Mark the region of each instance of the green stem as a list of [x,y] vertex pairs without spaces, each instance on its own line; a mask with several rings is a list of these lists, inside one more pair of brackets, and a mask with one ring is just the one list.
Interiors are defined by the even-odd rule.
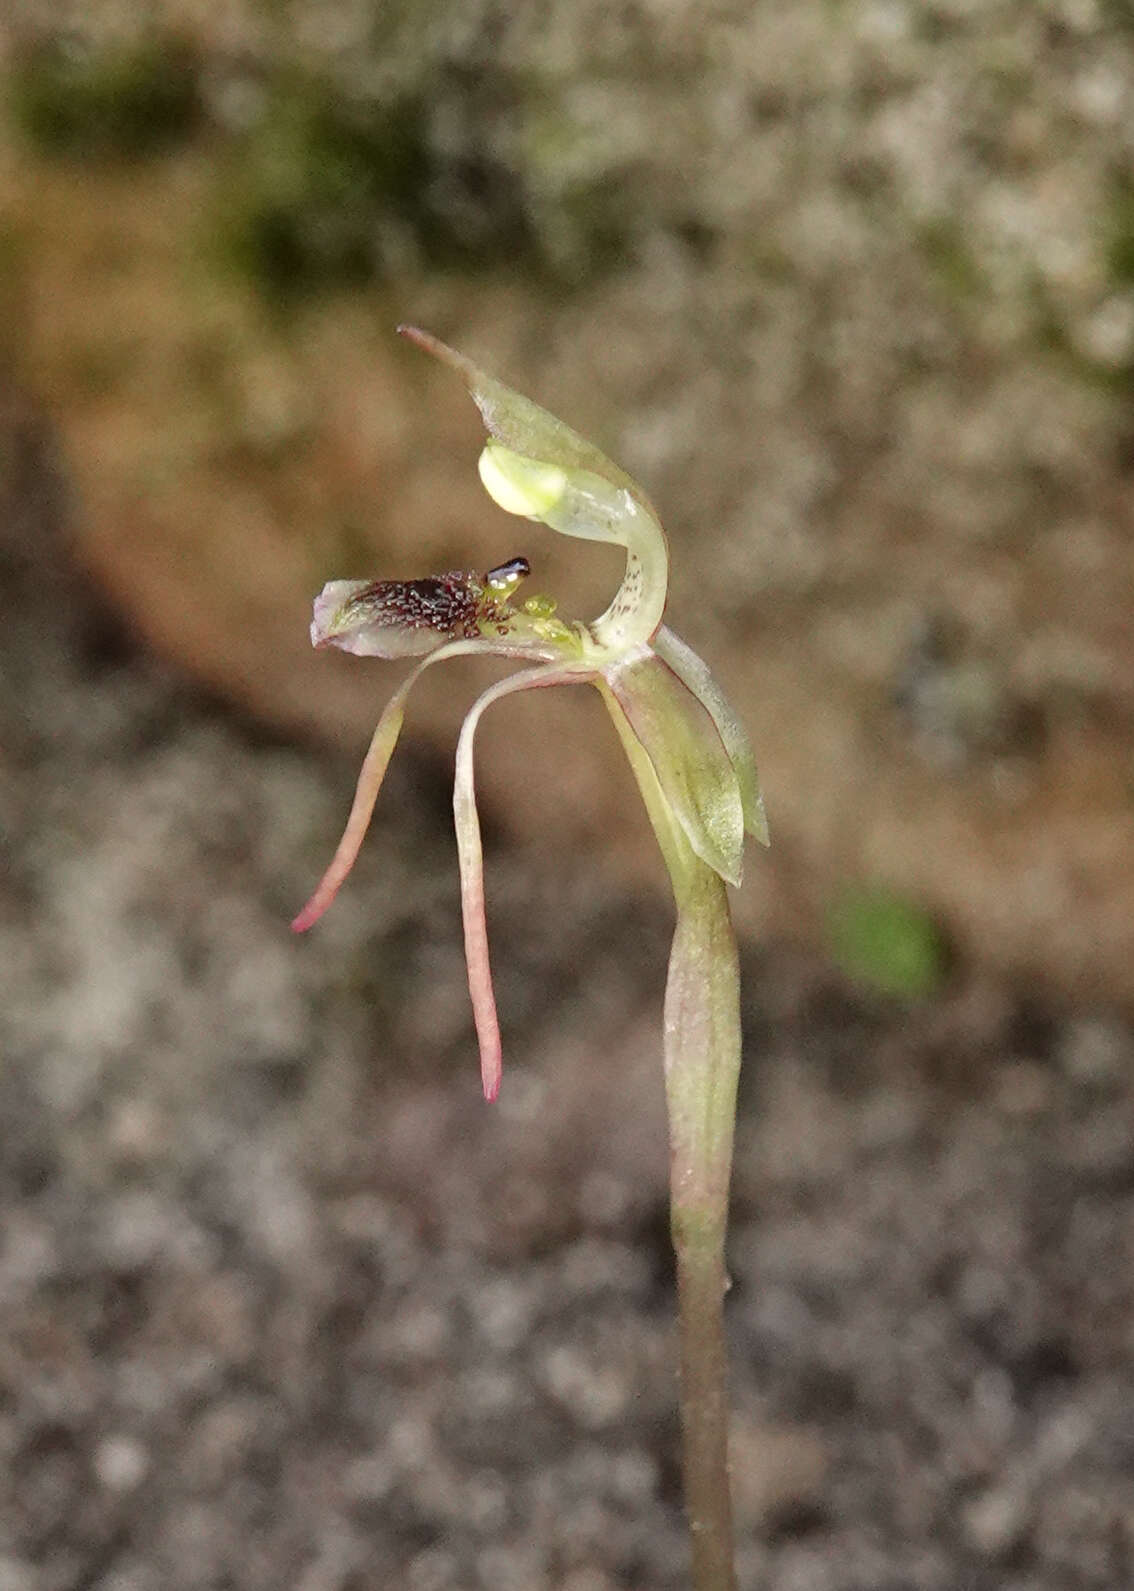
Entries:
[[738,963],[725,886],[715,873],[702,864],[674,878],[678,920],[671,957],[665,1009],[665,1063],[671,1163],[671,1227],[677,1265],[680,1348],[680,1393],[686,1502],[692,1538],[693,1585],[696,1591],[736,1591],[728,1461],[727,1361],[723,1313],[726,1280],[724,1249],[740,1051]]
[[680,1397],[685,1495],[692,1540],[693,1591],[736,1591],[728,1457],[727,1359],[722,1305],[727,1282],[724,1259],[737,1087],[741,1052],[738,955],[725,884],[692,850],[661,789],[653,767],[608,686],[598,684],[627,753],[671,877],[677,913],[665,998],[665,1077],[670,1140],[671,1229],[677,1265],[680,1351]]

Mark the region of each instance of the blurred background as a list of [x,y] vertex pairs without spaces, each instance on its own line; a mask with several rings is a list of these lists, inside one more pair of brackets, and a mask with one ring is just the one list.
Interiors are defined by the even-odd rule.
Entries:
[[484,665],[423,681],[358,870],[323,924],[302,942],[286,930],[336,843],[367,736],[397,671],[308,649],[310,598],[327,578],[483,569],[521,552],[566,615],[598,613],[620,575],[618,560],[498,512],[475,479],[480,424],[459,383],[392,335],[399,319],[427,326],[591,437],[645,484],[671,536],[671,624],[710,659],[753,734],[774,836],[734,902],[744,941],[746,1050],[730,1253],[737,1510],[745,1591],[1109,1591],[1134,1581],[1134,18],[1129,0],[821,0],[498,7],[485,0],[6,1],[0,34],[0,1591],[674,1591],[687,1582],[679,1491],[659,1012],[671,918],[663,873],[600,704],[545,692],[484,723],[479,770],[507,1072],[499,1106],[482,1107],[465,982],[449,803],[453,738]]

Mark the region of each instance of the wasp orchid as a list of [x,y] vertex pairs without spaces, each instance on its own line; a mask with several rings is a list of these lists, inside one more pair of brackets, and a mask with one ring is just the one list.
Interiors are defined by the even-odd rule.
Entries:
[[570,537],[615,543],[626,549],[625,575],[608,609],[590,623],[562,619],[550,599],[518,596],[530,566],[519,556],[482,575],[460,572],[403,581],[331,581],[315,601],[312,644],[386,658],[421,658],[386,706],[374,733],[342,840],[320,884],[292,925],[299,932],[311,926],[329,905],[356,858],[400,729],[409,692],[424,669],[448,657],[488,653],[527,665],[480,694],[465,718],[457,745],[454,796],[467,967],[486,1098],[495,1099],[501,1081],[501,1044],[488,955],[481,839],[474,791],[473,750],[476,727],[486,708],[515,691],[586,683],[598,688],[623,743],[671,877],[677,916],[664,1005],[665,1080],[670,1142],[671,1222],[678,1274],[683,1462],[696,1591],[735,1591],[727,1454],[726,1356],[723,1325],[724,1245],[740,1051],[738,958],[725,885],[740,883],[745,831],[767,844],[767,830],[753,757],[745,733],[702,660],[662,624],[668,585],[668,549],[660,523],[642,490],[602,453],[558,420],[428,334],[405,326],[402,333],[461,374],[490,434],[478,464],[483,485],[499,506]]
[[401,333],[460,372],[481,412],[490,438],[478,461],[480,476],[490,496],[505,510],[543,523],[566,536],[617,543],[626,549],[626,574],[609,608],[591,623],[563,621],[548,598],[514,600],[529,563],[517,557],[480,577],[465,571],[406,581],[331,580],[315,600],[311,643],[380,658],[423,657],[387,704],[374,734],[342,840],[321,882],[292,927],[307,930],[327,909],[355,860],[404,717],[407,695],[425,668],[454,656],[489,653],[531,665],[483,692],[467,715],[458,743],[454,799],[468,976],[480,1050],[484,1094],[494,1100],[501,1081],[501,1044],[487,948],[481,840],[474,790],[472,741],[484,709],[510,693],[547,686],[590,683],[601,692],[638,774],[671,871],[695,858],[733,886],[740,883],[744,830],[767,842],[767,829],[753,760],[744,731],[701,659],[661,623],[667,593],[668,555],[665,535],[644,493],[626,474],[571,429],[424,331],[402,326]]

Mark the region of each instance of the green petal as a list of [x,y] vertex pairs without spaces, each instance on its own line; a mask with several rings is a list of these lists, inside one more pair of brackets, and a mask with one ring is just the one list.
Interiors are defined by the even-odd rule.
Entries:
[[649,758],[664,793],[695,853],[726,881],[738,886],[741,881],[744,819],[739,779],[712,715],[665,660],[644,646],[624,659],[603,669],[603,676]]
[[756,763],[746,731],[704,661],[664,625],[658,631],[652,643],[655,650],[710,714],[719,732],[738,779],[744,815],[745,829],[764,846],[769,845],[770,840],[763,798],[760,788]]

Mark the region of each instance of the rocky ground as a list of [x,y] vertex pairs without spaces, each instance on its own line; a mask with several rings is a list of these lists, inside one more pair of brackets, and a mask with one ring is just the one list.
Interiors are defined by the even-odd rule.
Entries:
[[[359,871],[323,926],[300,943],[286,929],[338,832],[354,769],[259,730],[154,661],[92,595],[60,531],[73,513],[45,427],[15,415],[3,431],[0,561],[0,1587],[8,1591],[672,1591],[687,1584],[677,1474],[670,1262],[665,1232],[658,1019],[669,916],[660,890],[629,897],[588,860],[497,835],[488,864],[508,1063],[500,1105],[481,1104],[460,949],[445,761],[419,743],[402,749]],[[1106,1006],[1053,1005],[1043,987],[1003,985],[960,961],[941,1000],[905,1009],[858,994],[811,954],[771,943],[745,947],[747,1044],[731,1250],[736,1492],[744,1591],[1112,1591],[1134,1580],[1134,1032]]]

